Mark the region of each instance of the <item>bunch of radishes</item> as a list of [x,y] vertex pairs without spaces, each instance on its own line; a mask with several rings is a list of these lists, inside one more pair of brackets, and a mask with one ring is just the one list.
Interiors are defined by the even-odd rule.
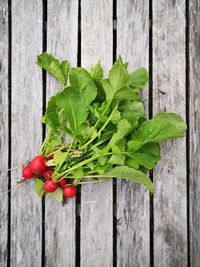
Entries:
[[24,179],[30,179],[35,177],[38,176],[45,179],[46,180],[44,184],[44,191],[47,193],[51,193],[55,191],[56,191],[59,186],[62,187],[64,197],[71,198],[75,196],[76,196],[77,190],[73,185],[69,185],[67,184],[67,180],[68,179],[64,178],[56,182],[52,180],[53,169],[46,166],[47,158],[41,155],[37,155],[37,156],[33,158],[29,164],[23,167],[22,171],[22,175]]

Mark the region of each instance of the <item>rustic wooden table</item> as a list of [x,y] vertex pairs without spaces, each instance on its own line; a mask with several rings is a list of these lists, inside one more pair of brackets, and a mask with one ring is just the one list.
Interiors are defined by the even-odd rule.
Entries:
[[[48,199],[41,201],[35,194],[31,183],[1,194],[0,205],[0,266],[37,267],[41,266],[64,267],[80,266],[85,267],[131,267],[200,266],[200,170],[199,166],[200,136],[200,2],[196,0],[94,0],[0,0],[0,152],[0,167],[5,168],[16,166],[35,155],[42,141],[44,134],[40,120],[47,98],[58,89],[58,84],[50,77],[45,75],[35,64],[36,55],[46,50],[54,54],[61,59],[67,59],[74,65],[88,67],[100,58],[105,70],[109,68],[118,54],[130,62],[130,69],[144,66],[149,69],[150,75],[149,89],[143,91],[143,97],[147,115],[151,116],[158,111],[172,111],[181,114],[188,123],[188,132],[185,138],[162,144],[162,160],[151,175],[158,189],[153,197],[143,188],[133,183],[125,181],[110,182],[94,186],[82,186],[81,196],[75,200],[70,200],[67,205],[63,206]],[[20,169],[10,172],[0,172],[0,188],[3,193],[15,186],[20,177]]]

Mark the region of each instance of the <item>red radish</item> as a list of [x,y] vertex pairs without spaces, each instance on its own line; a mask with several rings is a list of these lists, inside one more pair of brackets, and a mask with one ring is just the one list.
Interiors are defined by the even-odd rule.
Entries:
[[34,177],[35,174],[33,173],[29,166],[24,166],[22,171],[22,175],[25,179],[29,179]]
[[34,157],[31,162],[30,164],[30,168],[33,173],[38,174],[42,173],[46,168],[46,164],[47,158],[41,155],[37,155],[39,156]]
[[63,188],[63,192],[64,196],[68,198],[72,198],[72,197],[76,196],[77,192],[77,190],[74,186],[68,185],[69,186],[64,186]]
[[48,193],[56,191],[57,187],[58,189],[58,184],[56,183],[51,179],[50,179],[46,181],[44,185],[44,188],[45,192],[49,192]]
[[51,178],[52,176],[53,171],[52,170],[51,168],[47,168],[46,170],[42,172],[42,176],[47,180]]
[[67,184],[67,180],[68,179],[64,178],[57,183],[61,186],[63,186]]

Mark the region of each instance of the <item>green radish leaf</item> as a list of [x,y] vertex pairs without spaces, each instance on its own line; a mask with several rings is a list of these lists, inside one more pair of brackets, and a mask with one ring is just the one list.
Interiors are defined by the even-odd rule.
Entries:
[[109,143],[108,146],[110,148],[115,145],[118,141],[122,141],[120,140],[125,137],[129,132],[130,134],[130,132],[132,128],[131,124],[125,119],[124,119],[120,121],[119,122],[117,128],[117,132],[113,134],[112,138],[111,138]]
[[113,99],[116,92],[112,87],[112,86],[109,81],[108,79],[103,79],[102,82],[103,90],[105,91],[106,97],[107,102],[113,101],[111,100]]
[[117,108],[113,114],[111,121],[113,124],[117,125],[121,119],[121,114]]
[[44,114],[42,122],[46,124],[48,128],[52,129],[54,131],[58,129],[60,125],[59,117],[58,114],[60,111],[60,110],[56,103],[56,100],[60,93],[59,91],[58,93],[53,96],[49,99],[45,113],[45,116]]
[[[120,100],[125,99],[127,98],[127,94],[126,89],[124,89],[125,93],[123,95],[123,88],[124,88],[128,87],[130,80],[130,76],[128,73],[126,64],[123,64],[121,57],[119,57],[114,64],[109,73],[108,79],[102,79],[102,85],[106,95],[106,99],[108,103],[112,102],[113,99]],[[129,99],[137,99],[137,97],[133,91],[131,91],[131,96],[130,94]]]
[[122,178],[134,181],[144,186],[152,193],[156,192],[155,191],[155,187],[150,178],[140,171],[126,166],[120,166],[114,168],[110,171],[104,174],[103,176],[105,177]]
[[116,92],[115,97],[114,95],[114,100],[138,100],[138,94],[132,89],[128,87],[124,87],[122,88]]
[[76,91],[78,95],[83,101],[86,106],[89,106],[94,99],[96,98],[97,94],[97,88],[94,81],[86,70],[82,68],[72,68],[70,71],[69,78],[72,88],[73,86],[73,91]]
[[44,182],[41,180],[43,179],[37,178],[34,179],[35,185],[35,191],[38,196],[41,197],[45,194],[44,187]]
[[68,80],[69,68],[69,62],[65,60],[66,61],[62,61],[60,65],[61,70],[62,70],[63,75],[65,79],[66,82]]
[[[44,69],[57,78],[62,86],[64,86],[66,82],[66,73],[63,73],[62,69],[63,69],[63,65],[61,68],[61,66],[58,60],[50,54],[46,53],[44,53],[37,56],[37,60],[36,64],[43,68]],[[66,62],[65,65],[64,69],[66,70]]]
[[134,71],[130,76],[130,84],[131,88],[133,88],[136,92],[147,84],[149,79],[148,73],[146,69],[142,67],[143,68],[140,68]]
[[148,120],[142,123],[135,135],[134,140],[138,140],[139,142],[143,142],[144,144],[150,142],[157,143],[168,140],[168,139],[180,137],[184,136],[186,131],[187,127],[181,116],[178,115],[174,113],[159,112],[150,120]]
[[[153,168],[160,159],[159,143],[169,139],[184,136],[186,129],[186,125],[181,117],[173,113],[167,113],[161,112],[157,114],[150,120],[145,120],[144,108],[139,95],[139,90],[147,84],[148,80],[148,73],[145,68],[140,68],[130,74],[127,69],[128,64],[123,62],[120,56],[109,71],[108,77],[103,77],[103,70],[100,63],[96,64],[89,72],[83,68],[70,68],[68,61],[64,61],[60,62],[50,54],[45,53],[38,56],[38,60],[37,64],[42,67],[56,77],[60,82],[62,86],[62,90],[50,98],[42,122],[46,124],[49,129],[48,134],[40,150],[39,154],[44,155],[48,157],[47,166],[54,167],[53,180],[57,180],[68,175],[74,177],[73,183],[76,185],[85,177],[89,176],[94,172],[105,178],[123,178],[135,181],[147,187],[152,192],[156,191],[154,185],[146,174],[149,170]],[[50,195],[61,202],[63,198],[62,190],[60,188],[54,193]],[[38,195],[43,194],[43,181],[37,177],[38,189]],[[68,146],[67,135],[73,137],[73,142],[70,147]],[[59,151],[62,147],[69,148],[68,153]],[[55,152],[54,159],[49,159],[49,155]]]
[[74,136],[80,135],[81,132],[84,126],[84,122],[86,121],[87,117],[87,107],[81,94],[80,91],[76,90],[75,91],[73,87],[67,87],[67,88],[63,90],[60,94],[57,99],[57,105],[62,108],[63,108],[69,122],[70,128]]
[[73,177],[77,179],[85,177],[84,176],[84,172],[82,167],[80,165],[80,167],[73,170],[72,173]]
[[135,160],[134,158],[126,157],[126,159],[124,163],[124,165],[130,167],[130,168],[139,169],[139,165]]
[[121,57],[118,57],[118,58],[115,62],[113,66],[109,72],[109,76],[108,77],[111,85],[114,91],[114,94],[120,89],[129,85],[130,79],[130,75],[129,75],[127,70],[127,66],[123,64]]
[[91,77],[96,81],[100,81],[103,77],[103,69],[99,61],[95,66],[93,66],[90,72]]
[[124,154],[118,153],[114,153],[111,157],[108,162],[110,164],[117,165],[121,165],[123,166],[125,161],[126,155]]
[[53,199],[54,199],[59,202],[62,202],[63,200],[63,193],[62,189],[58,187],[56,191],[51,193],[48,193],[48,196]]
[[91,170],[93,171],[94,169],[94,163],[93,162],[89,162],[86,166]]
[[144,107],[142,103],[138,101],[129,101],[120,106],[121,116],[122,118],[127,120],[133,127],[133,128],[137,127],[139,123],[138,121],[141,117],[143,120],[144,116]]
[[160,152],[159,145],[155,143],[148,143],[145,145],[140,149],[135,152],[131,153],[128,153],[128,156],[133,159],[135,160],[135,162],[149,170],[151,170],[157,163],[160,159]]
[[59,150],[57,150],[54,154],[54,163],[55,161],[56,165],[60,165],[64,162],[67,157],[68,153],[67,152],[63,152]]

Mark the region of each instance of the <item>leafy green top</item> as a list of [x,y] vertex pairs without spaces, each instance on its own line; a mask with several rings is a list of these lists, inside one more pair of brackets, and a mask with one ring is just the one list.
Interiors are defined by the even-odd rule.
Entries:
[[[128,63],[123,63],[120,56],[116,61],[109,72],[108,78],[104,78],[103,70],[100,63],[92,67],[91,71],[89,72],[83,68],[70,68],[69,61],[64,61],[60,62],[51,55],[43,52],[37,59],[37,64],[59,80],[62,90],[50,98],[44,115],[42,121],[49,129],[48,134],[41,148],[40,153],[46,156],[54,153],[54,159],[49,159],[48,166],[54,167],[53,181],[58,181],[64,177],[68,177],[72,178],[75,185],[82,183],[86,179],[93,179],[92,182],[100,182],[112,178],[125,178],[134,181],[143,185],[151,192],[155,192],[155,188],[151,180],[147,175],[148,170],[152,169],[160,159],[159,143],[169,139],[184,136],[186,129],[186,124],[180,116],[173,113],[159,112],[151,120],[146,120],[144,116],[144,108],[139,96],[139,90],[148,83],[148,73],[145,68],[140,68],[130,74],[127,69]],[[42,184],[38,179],[36,185],[38,195],[43,195]],[[72,140],[66,144],[65,134],[71,136]],[[57,192],[54,197],[58,200],[61,200],[61,194]]]

